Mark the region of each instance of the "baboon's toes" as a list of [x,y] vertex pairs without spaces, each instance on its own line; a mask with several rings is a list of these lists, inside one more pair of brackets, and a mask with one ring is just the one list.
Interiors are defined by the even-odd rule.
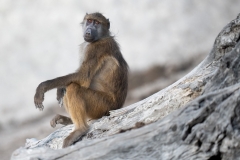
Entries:
[[82,138],[81,137],[84,133],[85,135],[86,129],[80,129],[76,130],[71,133],[70,134],[69,136],[65,138],[63,144],[62,148],[65,148],[71,145],[78,140],[80,139],[78,138]]
[[73,138],[69,136],[64,139],[62,148],[65,148],[71,145],[76,141],[72,139]]
[[50,122],[51,127],[55,128],[56,126],[55,118],[54,120],[53,118]]

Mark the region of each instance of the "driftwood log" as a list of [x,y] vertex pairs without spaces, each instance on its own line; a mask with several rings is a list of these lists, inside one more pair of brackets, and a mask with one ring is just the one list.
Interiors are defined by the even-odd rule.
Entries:
[[177,160],[181,159],[186,160],[212,160],[216,159],[229,160],[240,159],[240,54],[240,13],[235,20],[230,22],[219,34],[216,39],[212,50],[206,58],[193,70],[188,74],[170,86],[139,102],[124,108],[112,111],[110,115],[93,122],[89,122],[91,127],[87,134],[73,146],[61,150],[62,141],[73,129],[72,125],[61,128],[42,140],[29,139],[24,147],[17,149],[12,155],[12,160],[23,159],[77,159],[105,159],[109,160],[118,159],[148,159]]

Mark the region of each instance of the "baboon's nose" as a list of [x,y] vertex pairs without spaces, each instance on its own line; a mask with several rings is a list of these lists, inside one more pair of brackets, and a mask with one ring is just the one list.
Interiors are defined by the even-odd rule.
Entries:
[[85,34],[87,35],[85,36],[91,36],[91,29],[87,29]]

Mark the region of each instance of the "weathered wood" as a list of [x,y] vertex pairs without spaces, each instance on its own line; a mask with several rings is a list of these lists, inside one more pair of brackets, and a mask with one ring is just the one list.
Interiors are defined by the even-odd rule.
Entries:
[[72,131],[72,126],[64,127],[56,131],[41,141],[29,140],[25,147],[17,150],[12,154],[12,159],[28,159],[32,158],[45,159],[165,159],[225,159],[240,159],[240,91],[240,53],[240,13],[237,18],[229,23],[220,33],[216,39],[212,50],[205,60],[192,71],[177,82],[140,102],[118,110],[112,111],[110,116],[104,117],[94,122],[90,122],[91,129],[81,140],[73,146],[61,150],[62,140]]

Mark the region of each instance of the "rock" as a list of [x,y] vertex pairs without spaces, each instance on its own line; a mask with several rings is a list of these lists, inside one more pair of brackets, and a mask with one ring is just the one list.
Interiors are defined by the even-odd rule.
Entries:
[[207,159],[211,160],[216,159],[221,159],[223,160],[240,158],[240,112],[240,53],[240,13],[237,18],[229,23],[219,34],[216,39],[212,50],[206,58],[194,69],[187,75],[168,87],[141,101],[132,105],[117,110],[111,111],[111,114],[96,121],[89,121],[91,127],[86,135],[78,142],[74,145],[61,150],[62,141],[72,130],[73,126],[67,126],[55,131],[47,137],[41,140],[28,140],[25,146],[18,149],[13,153],[11,158],[14,160],[21,159],[104,159],[161,159],[165,160],[170,159]]

